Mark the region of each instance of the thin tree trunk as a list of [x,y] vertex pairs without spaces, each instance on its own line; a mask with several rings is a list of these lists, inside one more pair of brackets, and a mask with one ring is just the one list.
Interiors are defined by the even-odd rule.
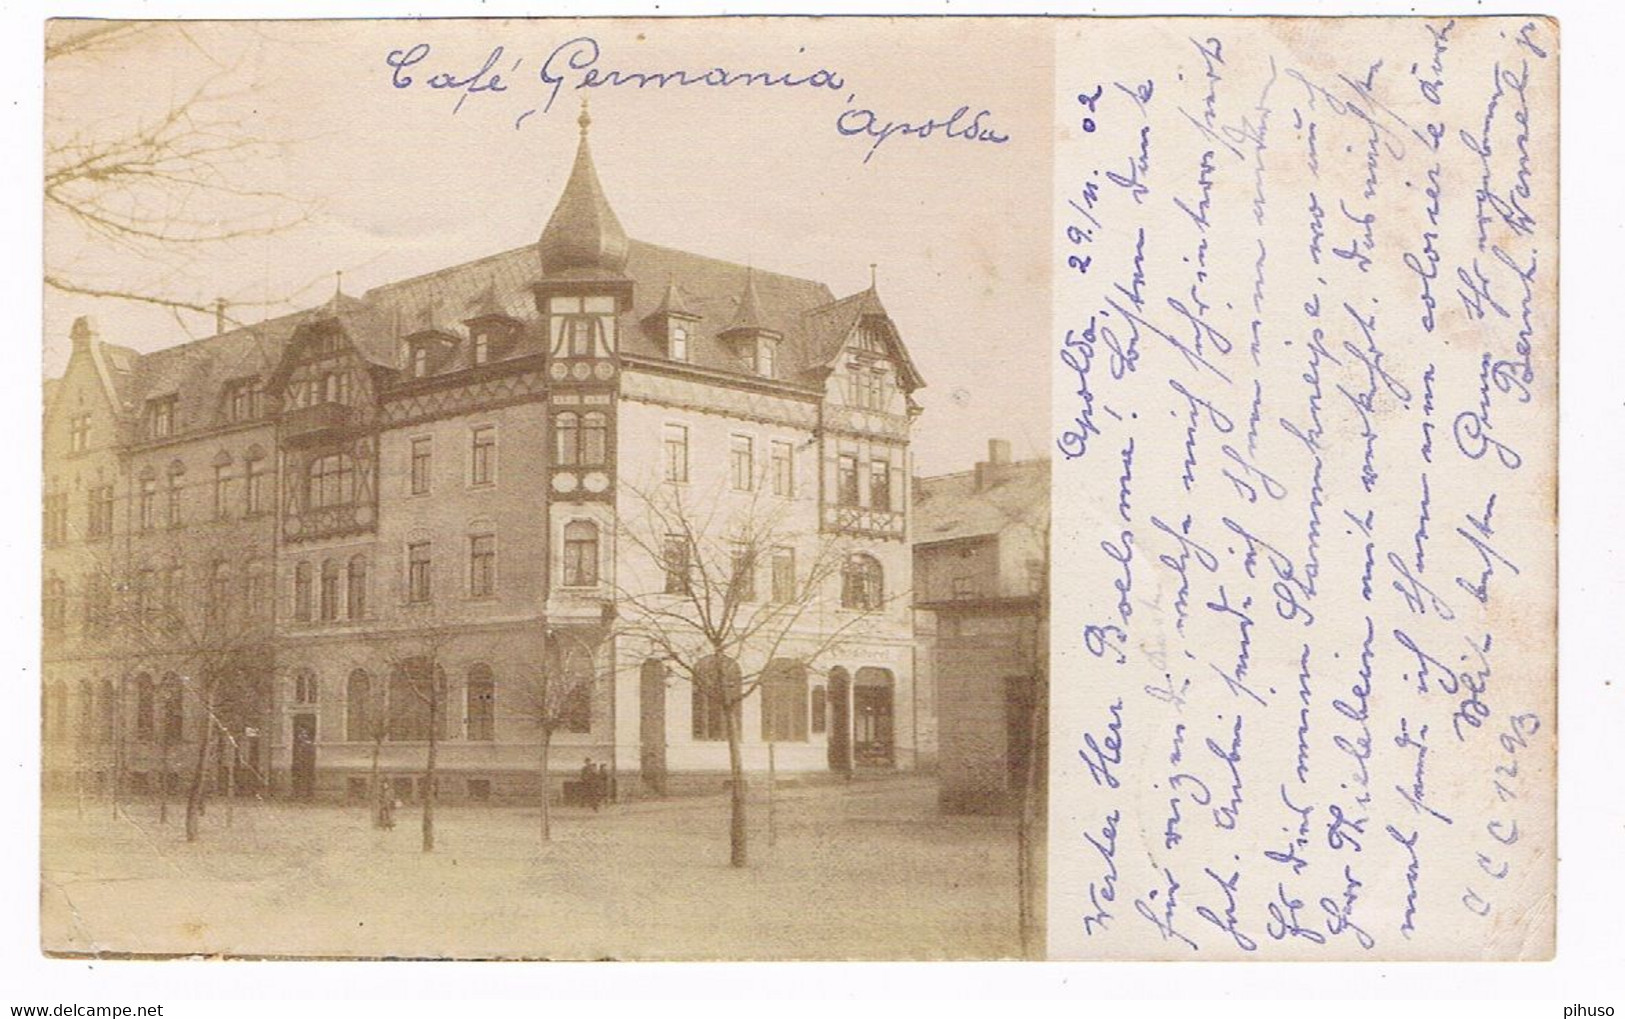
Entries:
[[550,748],[552,732],[550,728],[544,726],[541,733],[540,762],[541,793],[540,798],[540,829],[541,841],[545,843],[551,841],[550,820],[550,787],[549,772]]
[[768,829],[768,841],[770,846],[776,845],[775,791],[776,783],[776,740],[770,740],[768,744],[768,794],[767,807]]
[[424,788],[421,794],[422,804],[422,852],[431,853],[435,847],[435,829],[436,771],[438,743],[437,739],[439,695],[435,687],[436,679],[432,671],[429,680],[430,688],[428,746]]
[[168,825],[168,801],[169,795],[167,778],[170,768],[170,752],[167,721],[167,701],[163,716],[160,720],[160,742],[159,795],[160,799],[159,820],[160,825]]
[[1044,952],[1045,939],[1038,922],[1039,884],[1037,872],[1042,846],[1044,803],[1038,784],[1039,767],[1047,767],[1043,752],[1047,744],[1044,730],[1047,725],[1047,687],[1041,666],[1034,678],[1026,732],[1027,752],[1022,775],[1021,810],[1018,828],[1018,919],[1023,956],[1030,959],[1041,958]]
[[208,747],[214,730],[214,682],[208,679],[204,684],[203,703],[203,723],[200,728],[199,745],[187,803],[185,818],[185,837],[188,842],[196,841],[199,834],[199,817],[202,807],[204,773],[206,768]]
[[239,759],[239,745],[235,735],[228,730],[225,734],[225,742],[230,752],[227,775],[226,812],[225,823],[228,828],[233,827],[234,815],[234,805],[236,797],[236,775]]
[[730,865],[738,869],[747,866],[746,796],[739,720],[735,713],[738,703],[726,705],[724,714],[728,740],[731,779],[730,798]]
[[384,826],[385,802],[384,792],[380,778],[380,761],[383,732],[379,729],[374,735],[371,763],[370,785],[372,802],[372,827],[381,830]]

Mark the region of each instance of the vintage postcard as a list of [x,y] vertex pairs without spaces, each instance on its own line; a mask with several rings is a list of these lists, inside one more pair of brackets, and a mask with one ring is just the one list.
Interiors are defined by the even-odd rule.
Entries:
[[40,948],[69,957],[745,960],[1549,958],[1554,930],[1557,24],[1540,18],[1413,19],[826,18],[53,22],[46,25]]

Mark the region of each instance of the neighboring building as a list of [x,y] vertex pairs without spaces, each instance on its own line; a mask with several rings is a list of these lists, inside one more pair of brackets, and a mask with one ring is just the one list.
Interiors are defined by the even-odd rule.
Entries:
[[538,731],[525,707],[543,663],[563,656],[591,675],[553,740],[555,778],[572,773],[586,754],[615,768],[622,792],[671,775],[725,773],[729,756],[715,712],[669,675],[648,641],[619,629],[617,605],[669,582],[679,554],[686,569],[730,568],[663,543],[677,502],[719,519],[751,514],[774,521],[772,548],[749,561],[752,600],[798,598],[812,561],[837,544],[843,567],[818,585],[774,656],[796,659],[857,619],[864,623],[806,670],[786,669],[743,706],[745,767],[765,768],[770,734],[781,771],[916,766],[917,750],[912,666],[909,441],[920,378],[874,288],[837,300],[826,286],[628,239],[603,194],[591,159],[585,112],[575,166],[537,244],[331,301],[310,311],[143,356],[99,341],[80,319],[65,376],[46,385],[46,784],[140,792],[190,772],[207,716],[240,747],[241,766],[210,768],[210,780],[300,797],[365,797],[373,767],[410,792],[435,726],[442,798],[479,800],[536,795]]
[[[1031,756],[1035,691],[1042,721],[1043,669],[1047,660],[1047,605],[1049,461],[1011,461],[1007,441],[991,440],[987,459],[970,472],[916,479],[913,555],[920,686],[934,691],[939,799],[945,810],[957,812],[999,812],[1016,808]],[[1039,757],[1032,770],[1041,783],[1046,762]]]

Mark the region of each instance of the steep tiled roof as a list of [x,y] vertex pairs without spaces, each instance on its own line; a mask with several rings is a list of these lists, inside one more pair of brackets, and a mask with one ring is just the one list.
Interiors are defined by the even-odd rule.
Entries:
[[[224,385],[235,379],[267,376],[276,367],[292,330],[305,316],[296,313],[178,346],[136,356],[124,383],[118,387],[127,411],[139,411],[147,399],[171,395],[177,397],[176,430],[182,433],[216,426],[222,422]],[[122,349],[103,345],[103,350]]]
[[980,466],[984,480],[979,490],[976,470],[920,479],[914,501],[913,541],[920,544],[997,534],[1014,525],[1040,523],[1049,505],[1050,469],[1049,460],[1030,460]]

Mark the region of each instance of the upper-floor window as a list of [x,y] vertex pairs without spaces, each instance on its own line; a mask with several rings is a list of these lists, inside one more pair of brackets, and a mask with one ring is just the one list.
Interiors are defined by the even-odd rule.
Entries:
[[43,620],[45,629],[49,632],[59,632],[65,628],[67,611],[67,600],[66,581],[54,574],[46,578],[43,587]]
[[109,484],[92,487],[89,493],[89,509],[88,532],[89,536],[95,538],[111,536],[113,528],[114,506],[114,485]]
[[266,470],[264,460],[256,458],[245,461],[245,513],[250,516],[265,512],[265,488]]
[[350,559],[347,566],[347,585],[346,590],[347,618],[355,620],[364,618],[366,613],[367,563],[365,556],[358,554]]
[[431,575],[432,563],[431,544],[427,541],[409,544],[408,549],[408,601],[421,604],[432,599]]
[[350,404],[350,377],[347,372],[339,371],[331,371],[324,375],[322,383],[323,402],[346,404]]
[[429,352],[426,345],[418,345],[412,348],[412,374],[414,378],[425,378],[429,372]]
[[593,356],[597,324],[596,318],[589,316],[571,316],[564,321],[569,355],[575,357]]
[[495,536],[490,533],[470,536],[469,583],[469,595],[476,598],[489,597],[495,595],[496,573],[496,547]]
[[293,616],[296,621],[307,622],[312,618],[313,584],[312,566],[307,562],[300,562],[295,566],[294,581],[294,605]]
[[556,415],[554,421],[555,454],[554,461],[557,466],[577,466],[580,460],[580,416],[574,411],[565,411]]
[[884,410],[886,403],[886,385],[885,368],[878,366],[866,367],[857,363],[849,367],[848,381],[849,389],[849,403],[859,408],[869,410]]
[[663,438],[664,456],[664,477],[667,482],[687,482],[689,477],[689,454],[688,429],[685,425],[667,424],[664,428]]
[[672,534],[665,537],[662,552],[662,566],[664,573],[664,594],[687,594],[690,589],[691,566],[690,543],[682,534]]
[[589,411],[582,416],[581,445],[581,456],[580,461],[583,466],[600,466],[607,462],[608,434],[608,416],[602,411]]
[[263,390],[256,379],[244,379],[232,382],[228,387],[227,399],[228,417],[233,422],[243,422],[256,419],[262,415]]
[[879,510],[891,510],[890,462],[883,459],[872,459],[871,464],[869,490],[871,508]]
[[880,562],[868,554],[856,553],[848,556],[842,571],[842,607],[861,610],[875,610],[880,608],[883,602],[883,574]]
[[336,621],[339,617],[341,582],[341,574],[339,565],[336,561],[329,559],[323,562],[321,567],[319,603],[320,619],[325,622]]
[[774,440],[771,444],[771,454],[773,495],[783,497],[791,497],[794,493],[794,461],[793,446],[790,442]]
[[169,527],[179,527],[182,521],[182,474],[178,471],[172,469],[168,477],[166,496],[166,520]]
[[754,486],[754,441],[751,436],[733,435],[730,442],[730,472],[732,489],[739,491],[750,491]]
[[490,339],[488,331],[481,329],[473,336],[472,358],[475,366],[488,364],[490,352]]
[[686,327],[679,324],[674,324],[670,327],[669,340],[669,355],[673,360],[682,361],[688,361],[688,347],[689,335]]
[[427,494],[431,487],[432,449],[432,437],[420,437],[412,439],[411,446],[410,475],[410,490],[413,495]]
[[145,477],[140,482],[140,490],[138,500],[138,526],[142,531],[151,530],[155,525],[157,482],[155,477]]
[[599,553],[597,525],[590,521],[577,520],[566,523],[563,531],[564,559],[562,584],[567,587],[593,587],[598,583],[598,567]]
[[87,413],[74,414],[70,419],[70,452],[82,452],[88,449],[91,414]]
[[837,480],[837,500],[840,505],[856,507],[859,503],[858,457],[853,454],[841,454],[838,459]]
[[490,485],[495,481],[497,436],[495,427],[487,425],[474,428],[471,437],[471,461],[470,480],[473,485]]
[[163,438],[174,435],[177,396],[170,395],[147,400],[146,406],[146,417],[147,437],[152,438]]
[[796,574],[794,548],[782,546],[774,549],[772,555],[771,584],[771,596],[774,603],[785,604],[796,602]]
[[214,467],[213,491],[213,516],[217,519],[225,519],[229,517],[231,500],[231,488],[233,481],[230,465],[221,464]]
[[44,495],[43,514],[43,536],[46,543],[58,543],[68,539],[69,497],[67,492],[52,492]]
[[314,671],[307,668],[299,670],[295,673],[293,703],[301,705],[308,705],[317,703],[319,696],[318,684]]
[[353,465],[349,457],[339,452],[315,458],[308,468],[307,509],[314,510],[350,504],[354,498],[355,474]]
[[736,602],[743,603],[754,601],[756,597],[756,552],[748,543],[736,543],[730,551],[730,589]]
[[886,347],[881,326],[873,320],[861,323],[857,332],[857,345],[861,350],[871,353],[886,353]]
[[771,340],[762,340],[760,346],[760,352],[757,365],[757,370],[760,375],[767,378],[776,378],[776,344]]

